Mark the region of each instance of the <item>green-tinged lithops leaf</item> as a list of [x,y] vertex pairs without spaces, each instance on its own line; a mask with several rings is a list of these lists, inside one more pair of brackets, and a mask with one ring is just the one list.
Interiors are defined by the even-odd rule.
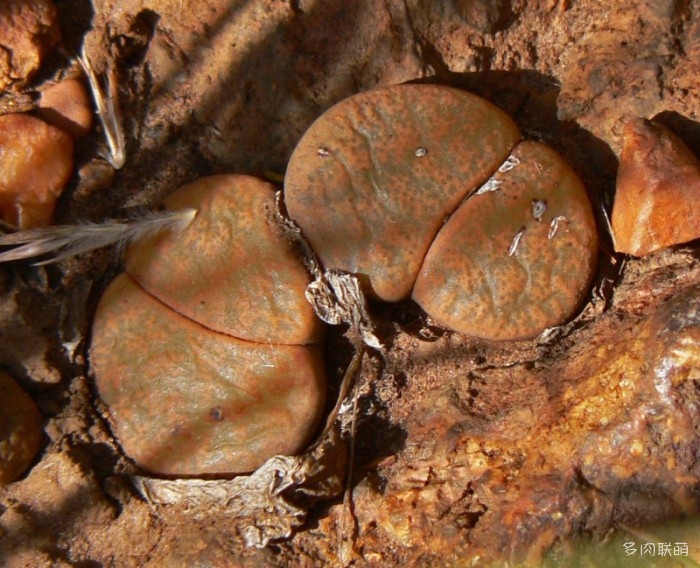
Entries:
[[256,178],[240,175],[222,175],[204,178],[181,188],[165,200],[166,207],[173,210],[192,208],[198,210],[195,219],[182,231],[164,232],[135,244],[128,251],[126,257],[126,271],[148,292],[181,314],[213,330],[247,340],[288,344],[307,344],[318,340],[323,328],[303,295],[310,278],[292,247],[285,240],[272,220],[275,210],[273,186]]
[[0,372],[0,484],[8,483],[17,479],[29,466],[36,456],[41,444],[42,428],[42,417],[34,402],[15,380],[5,373]]
[[413,292],[413,298],[440,323],[463,333],[487,339],[510,340],[534,337],[547,328],[561,324],[571,317],[586,295],[594,272],[597,254],[597,233],[591,206],[584,187],[573,171],[552,149],[535,142],[521,142],[513,152],[510,158],[481,190],[465,201],[439,232],[425,259]]
[[320,348],[311,346],[266,344],[245,341],[212,331],[178,314],[145,292],[125,273],[111,283],[99,304],[93,328],[91,359],[99,395],[108,406],[115,433],[125,452],[140,466],[153,473],[172,475],[232,474],[252,471],[273,455],[296,453],[313,434],[323,408],[325,379]]
[[450,88],[428,85],[399,85],[359,94],[340,102],[321,116],[303,136],[291,157],[285,179],[285,200],[289,214],[300,226],[325,267],[355,272],[363,279],[369,293],[386,301],[401,300],[409,295],[424,256],[445,217],[455,209],[464,197],[491,176],[520,139],[518,129],[508,116],[490,103],[474,95]]

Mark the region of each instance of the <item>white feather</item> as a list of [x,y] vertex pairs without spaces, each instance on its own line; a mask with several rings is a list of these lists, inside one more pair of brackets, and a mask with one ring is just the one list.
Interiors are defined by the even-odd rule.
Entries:
[[92,250],[115,244],[122,248],[128,244],[163,230],[179,230],[187,226],[195,218],[196,210],[188,209],[177,211],[167,211],[147,214],[142,217],[123,222],[110,220],[100,223],[92,223],[58,226],[21,231],[0,236],[0,246],[17,246],[0,254],[0,262],[6,262],[37,257],[44,255],[51,255],[48,259],[35,263],[37,266],[51,263]]

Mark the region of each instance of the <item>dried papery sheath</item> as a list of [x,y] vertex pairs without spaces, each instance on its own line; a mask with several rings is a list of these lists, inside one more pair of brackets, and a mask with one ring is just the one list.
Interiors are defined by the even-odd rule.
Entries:
[[240,476],[230,480],[185,479],[171,480],[136,476],[132,478],[134,486],[147,502],[154,506],[185,505],[194,519],[218,517],[224,518],[233,523],[239,536],[248,547],[263,548],[273,541],[289,538],[305,521],[309,504],[320,500],[333,498],[342,492],[345,472],[345,449],[335,428],[325,434],[320,441],[301,456],[273,456],[249,476]]
[[99,119],[105,134],[110,152],[106,157],[110,164],[116,169],[121,169],[125,163],[126,159],[125,139],[122,124],[122,119],[118,101],[118,92],[116,72],[110,67],[107,74],[107,80],[109,92],[106,96],[84,51],[82,56],[77,56],[77,59],[87,76],[97,109]]
[[352,274],[336,270],[322,270],[320,262],[299,227],[286,213],[281,193],[279,191],[276,196],[277,211],[276,216],[280,226],[290,239],[298,243],[302,248],[305,265],[314,279],[307,287],[305,295],[318,317],[323,321],[332,325],[346,323],[356,330],[366,345],[379,350],[383,350],[380,340],[376,336],[368,308],[367,301],[358,278]]
[[508,251],[508,256],[512,256],[517,254],[518,247],[525,230],[523,226],[516,234],[512,241]]
[[318,258],[308,242],[303,235],[298,225],[287,215],[282,192],[278,191],[275,196],[276,211],[275,216],[280,227],[290,240],[297,243],[302,249],[302,259],[307,269],[315,280],[322,278],[323,274]]
[[548,239],[551,240],[556,234],[558,230],[560,223],[566,221],[566,216],[557,216],[552,219],[550,223],[550,227],[548,233]]
[[357,331],[366,345],[378,350],[383,350],[380,340],[376,336],[369,313],[367,302],[358,279],[355,275],[335,270],[327,270],[322,277],[310,283],[306,291],[306,297],[319,318],[332,325],[337,325],[343,322],[348,324]]
[[34,264],[38,266],[52,263],[79,254],[114,244],[123,247],[130,243],[157,232],[167,229],[171,230],[183,228],[193,220],[196,214],[196,209],[179,210],[147,214],[143,217],[123,222],[109,220],[102,223],[56,226],[17,232],[0,236],[0,246],[16,246],[16,248],[0,253],[0,262],[5,262],[33,258],[50,254],[49,258]]
[[503,173],[510,171],[521,163],[519,159],[516,156],[510,155],[503,163],[498,169],[498,172]]

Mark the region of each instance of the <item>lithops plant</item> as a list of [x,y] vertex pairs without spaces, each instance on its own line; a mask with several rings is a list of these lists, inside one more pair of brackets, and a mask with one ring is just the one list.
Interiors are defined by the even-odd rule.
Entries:
[[296,454],[310,438],[319,420],[325,396],[325,373],[319,346],[324,330],[303,295],[310,278],[294,251],[273,222],[274,192],[269,183],[246,176],[229,175],[205,178],[179,189],[164,202],[172,210],[192,209],[196,213],[188,228],[139,241],[126,252],[126,271],[112,282],[99,303],[92,332],[91,361],[98,393],[108,407],[114,430],[124,450],[137,464],[150,472],[174,476],[235,474],[252,471],[274,454]]
[[399,85],[359,94],[338,103],[313,123],[292,154],[285,179],[285,202],[290,215],[300,226],[325,267],[358,273],[370,295],[389,302],[413,297],[439,324],[484,339],[508,340],[530,338],[569,319],[586,295],[596,267],[597,235],[593,212],[584,187],[570,167],[552,150],[537,142],[520,142],[521,135],[513,121],[494,105],[472,94],[445,87],[425,85]]
[[16,480],[27,469],[38,453],[41,444],[42,430],[42,417],[36,405],[30,397],[12,377],[0,371],[0,484],[8,483]]

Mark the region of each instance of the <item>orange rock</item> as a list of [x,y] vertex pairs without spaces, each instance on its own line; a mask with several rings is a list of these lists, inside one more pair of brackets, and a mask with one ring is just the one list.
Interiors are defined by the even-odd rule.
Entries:
[[56,201],[72,174],[73,166],[73,142],[71,137],[61,130],[27,114],[10,114],[0,116],[0,216],[5,222],[22,229],[47,226],[51,221]]
[[75,138],[83,137],[91,130],[93,122],[93,111],[89,96],[82,82],[76,79],[67,79],[53,85],[44,90],[41,95],[38,114],[45,121],[60,128]]
[[56,8],[49,0],[3,0],[0,4],[0,91],[14,84],[21,85],[25,84],[38,69],[44,56],[60,41],[61,37]]
[[7,373],[0,372],[0,484],[10,483],[18,478],[28,467],[37,455],[41,444],[42,430],[42,417],[34,402],[15,381]]
[[680,139],[666,128],[643,119],[631,119],[624,129],[624,142],[617,178],[616,194],[612,215],[612,226],[616,251],[638,256],[642,256],[666,247],[687,242],[700,237],[700,162]]

